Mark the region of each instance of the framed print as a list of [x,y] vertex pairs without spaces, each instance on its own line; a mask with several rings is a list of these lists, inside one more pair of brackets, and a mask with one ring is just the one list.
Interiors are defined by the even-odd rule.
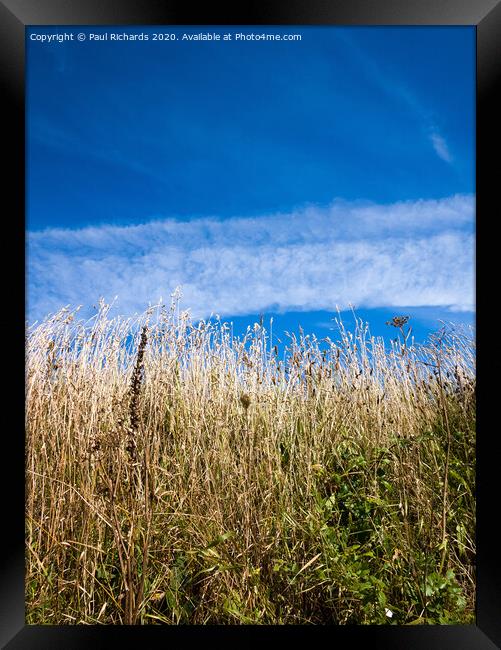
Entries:
[[497,132],[501,8],[495,1],[470,3],[316,3],[211,12],[170,3],[2,1],[2,78],[6,102],[8,226],[7,296],[24,322],[16,326],[4,318],[8,424],[3,431],[9,468],[4,485],[7,540],[2,569],[2,648],[107,646],[122,640],[243,644],[316,638],[388,648],[497,648],[501,642],[499,572],[495,549],[496,440],[488,413],[495,401],[486,371],[494,362],[495,321],[483,306],[496,258],[488,251],[496,168],[489,160]]

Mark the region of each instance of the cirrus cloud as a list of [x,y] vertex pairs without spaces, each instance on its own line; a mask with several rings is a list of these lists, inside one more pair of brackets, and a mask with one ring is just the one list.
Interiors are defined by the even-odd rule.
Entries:
[[137,312],[181,286],[183,307],[190,308],[194,318],[208,317],[212,312],[227,316],[249,314],[272,308],[276,310],[330,310],[353,303],[359,307],[400,306],[444,306],[455,310],[472,311],[474,306],[474,196],[456,195],[442,199],[399,202],[388,205],[337,200],[325,207],[311,205],[292,212],[241,218],[220,219],[213,217],[184,221],[173,219],[158,220],[131,226],[105,225],[80,229],[52,229],[28,233],[28,320],[39,319],[67,304],[90,306],[101,296],[108,300],[118,295],[117,310],[124,314]]

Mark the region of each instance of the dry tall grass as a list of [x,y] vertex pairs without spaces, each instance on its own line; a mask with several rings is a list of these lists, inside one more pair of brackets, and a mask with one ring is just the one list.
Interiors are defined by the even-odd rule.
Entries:
[[290,337],[287,353],[280,359],[263,326],[256,324],[242,340],[232,337],[230,326],[216,320],[195,324],[173,304],[170,309],[156,308],[133,320],[111,319],[104,303],[93,320],[82,322],[66,309],[27,331],[26,473],[26,594],[28,623],[372,623],[472,623],[475,589],[474,565],[475,389],[473,337],[447,327],[425,346],[397,343],[389,350],[358,320],[355,332],[348,332],[339,321],[339,341],[319,341],[311,336]]

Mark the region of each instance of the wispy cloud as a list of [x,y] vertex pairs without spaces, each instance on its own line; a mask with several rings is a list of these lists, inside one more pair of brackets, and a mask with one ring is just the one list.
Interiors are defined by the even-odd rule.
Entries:
[[[92,133],[88,134],[82,131],[82,125],[77,123],[70,124],[63,127],[53,120],[38,116],[28,121],[28,138],[66,154],[77,152],[79,156],[83,156],[98,162],[103,162],[115,167],[133,171],[163,184],[167,183],[165,176],[151,165],[141,162],[124,152],[119,144],[113,147],[105,143],[105,137],[99,137],[99,129],[93,126]],[[97,143],[95,133],[98,132]]]
[[118,295],[117,309],[122,313],[133,313],[169,294],[177,286],[182,286],[184,307],[191,308],[194,317],[205,317],[213,313],[232,315],[252,313],[267,309],[332,310],[352,303],[359,307],[396,306],[446,306],[456,310],[472,310],[474,305],[473,253],[474,201],[472,196],[459,195],[435,201],[402,202],[389,205],[337,201],[325,208],[312,206],[290,213],[244,218],[219,219],[214,217],[184,221],[170,219],[123,227],[105,225],[80,229],[52,229],[28,234],[28,307],[30,320],[38,319],[66,304],[92,305],[101,296],[108,300]]
[[451,163],[453,159],[446,142],[444,138],[440,134],[436,132],[431,132],[430,139],[437,155],[446,162]]
[[453,163],[453,158],[450,152],[448,144],[438,128],[432,111],[425,106],[415,91],[394,74],[390,74],[386,71],[357,43],[346,32],[339,32],[338,37],[344,41],[350,48],[351,52],[358,61],[368,78],[389,97],[401,104],[421,123],[423,130],[428,136],[437,155],[443,160],[449,163]]

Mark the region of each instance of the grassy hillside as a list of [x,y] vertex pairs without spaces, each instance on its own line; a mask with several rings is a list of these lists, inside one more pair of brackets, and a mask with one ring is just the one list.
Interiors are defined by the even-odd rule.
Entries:
[[28,624],[316,623],[367,624],[470,623],[474,621],[475,575],[475,396],[474,343],[472,335],[447,326],[422,347],[405,340],[406,324],[393,320],[400,340],[390,348],[372,338],[362,321],[349,333],[340,322],[336,341],[290,336],[284,356],[271,346],[266,330],[258,323],[240,340],[232,338],[229,326],[216,321],[194,324],[175,307],[152,310],[133,320],[108,319],[108,308],[103,304],[95,318],[85,323],[66,310],[27,331],[26,484],[26,599]]

